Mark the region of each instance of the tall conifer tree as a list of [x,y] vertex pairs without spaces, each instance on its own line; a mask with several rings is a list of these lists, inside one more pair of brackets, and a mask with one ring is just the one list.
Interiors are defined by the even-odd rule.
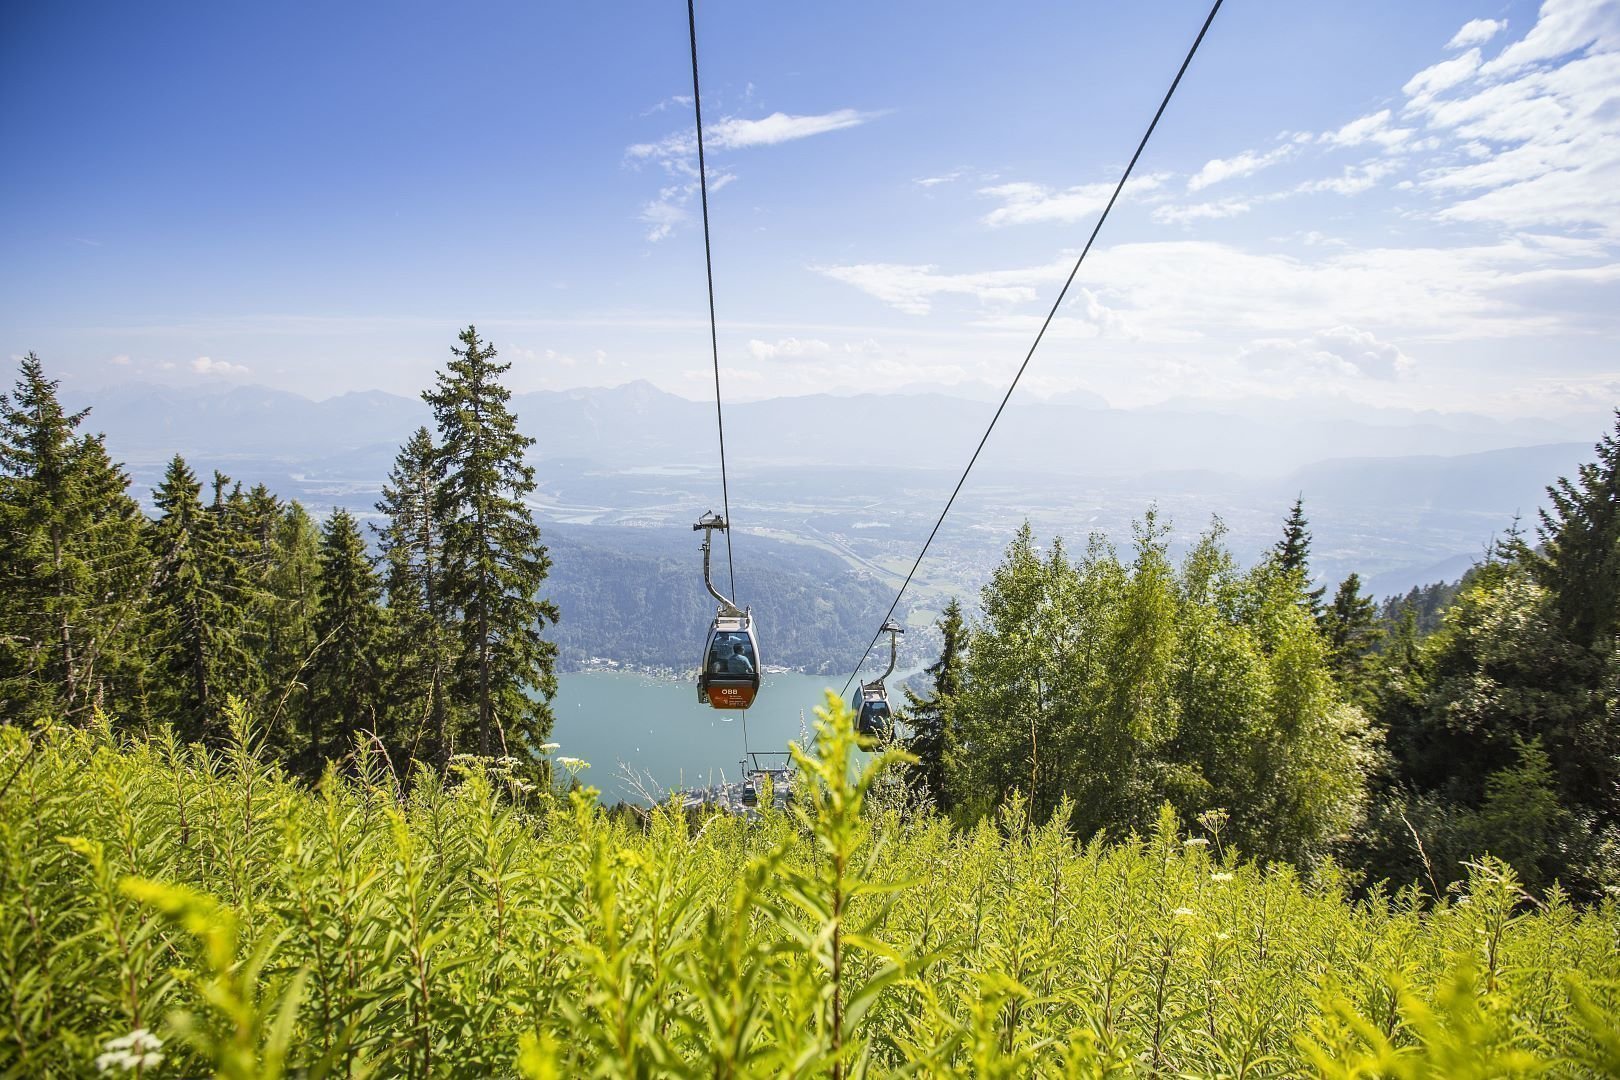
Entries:
[[950,803],[946,787],[946,751],[950,738],[950,710],[952,701],[960,688],[967,632],[959,601],[953,597],[946,606],[937,624],[942,632],[941,654],[935,663],[925,669],[933,684],[927,695],[919,695],[907,687],[904,691],[907,702],[907,716],[912,732],[905,748],[919,760],[908,768],[911,779],[922,782],[940,810],[949,811]]
[[157,626],[157,681],[164,714],[187,740],[221,734],[219,722],[226,695],[238,692],[230,683],[230,672],[241,667],[230,659],[236,645],[219,583],[226,576],[222,564],[226,558],[217,518],[201,501],[201,484],[180,455],[174,456],[153,499],[161,514],[150,530],[152,548],[158,564],[154,596]]
[[144,519],[126,491],[128,479],[109,459],[101,438],[77,432],[89,410],[68,414],[57,399],[57,381],[46,379],[41,361],[31,352],[23,361],[14,393],[0,396],[0,710],[10,717],[50,715],[76,720],[96,704],[120,712],[132,708],[141,663],[136,638],[151,568],[140,543]]
[[549,702],[554,691],[556,646],[540,636],[544,623],[557,621],[556,606],[536,595],[551,564],[525,499],[535,488],[534,471],[524,460],[524,453],[534,440],[519,433],[508,405],[510,393],[499,380],[511,365],[495,362],[496,350],[469,325],[435,389],[422,395],[435,412],[440,438],[436,471],[435,514],[444,535],[444,600],[460,617],[460,654],[455,675],[458,694],[476,710],[478,752],[533,750],[548,737],[552,720]]
[[1549,591],[1565,632],[1573,644],[1605,654],[1617,647],[1616,634],[1620,629],[1620,410],[1617,410],[1616,428],[1595,446],[1597,461],[1581,464],[1574,479],[1561,478],[1547,489],[1550,507],[1540,512],[1544,558],[1537,563],[1538,579]]
[[318,772],[326,758],[345,752],[355,731],[381,732],[385,728],[383,674],[384,624],[380,602],[382,587],[371,565],[356,520],[344,509],[334,509],[323,528],[320,555],[319,602],[314,628],[319,644],[309,675],[310,690],[306,712],[310,772]]
[[1362,593],[1359,575],[1352,571],[1340,585],[1331,604],[1324,609],[1318,622],[1328,647],[1330,661],[1349,698],[1359,704],[1370,707],[1373,703],[1372,673],[1377,650],[1384,636],[1379,620],[1379,607],[1372,598]]
[[1301,493],[1297,498],[1284,525],[1283,537],[1274,548],[1274,556],[1279,567],[1283,572],[1297,575],[1300,589],[1305,602],[1313,615],[1321,613],[1325,586],[1309,589],[1311,574],[1309,563],[1310,547],[1312,539],[1308,521],[1303,512],[1303,499]]
[[430,432],[424,427],[418,429],[401,449],[375,508],[386,516],[386,524],[377,529],[383,559],[390,627],[395,642],[390,649],[391,699],[396,731],[407,756],[446,764],[451,737],[451,710],[446,693],[452,658],[453,631],[445,603],[443,535],[435,516],[436,452]]

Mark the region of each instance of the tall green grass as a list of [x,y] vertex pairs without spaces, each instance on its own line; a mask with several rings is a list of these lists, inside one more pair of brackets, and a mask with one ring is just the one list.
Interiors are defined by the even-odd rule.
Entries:
[[1480,860],[1464,893],[1432,904],[1411,893],[1351,903],[1331,866],[1312,878],[1243,862],[1212,833],[1186,830],[1167,812],[1153,835],[1079,845],[1057,825],[1031,827],[1016,800],[999,821],[962,833],[884,793],[882,755],[858,766],[848,710],[830,700],[792,808],[755,820],[654,810],[641,828],[600,811],[590,794],[531,791],[492,763],[469,762],[445,778],[422,772],[403,790],[383,760],[364,747],[312,791],[257,760],[240,717],[235,745],[220,752],[95,728],[0,733],[0,1074],[23,1076],[131,1076],[860,1076],[1206,1076],[1455,1077],[1620,1075],[1620,909],[1527,901],[1503,864]]

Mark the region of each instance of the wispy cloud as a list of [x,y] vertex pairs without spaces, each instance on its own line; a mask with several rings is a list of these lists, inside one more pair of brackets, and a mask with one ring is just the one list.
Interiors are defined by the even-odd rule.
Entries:
[[928,314],[935,298],[944,295],[968,296],[984,304],[1020,304],[1036,299],[1040,284],[1063,281],[1071,264],[1066,261],[1045,266],[1007,271],[988,271],[973,273],[941,273],[936,266],[872,263],[814,268],[826,276],[854,287],[907,314]]
[[208,356],[201,356],[194,359],[189,366],[194,373],[202,375],[243,376],[249,374],[250,370],[247,366],[214,359]]
[[1319,179],[1302,183],[1294,191],[1301,193],[1312,193],[1325,192],[1343,195],[1356,195],[1371,189],[1397,169],[1396,163],[1381,159],[1374,159],[1360,164],[1346,166],[1339,176]]
[[796,116],[778,112],[759,119],[726,118],[718,122],[706,133],[717,148],[735,149],[758,146],[774,145],[858,126],[877,118],[881,114],[846,108],[823,114]]
[[[1052,189],[1029,182],[1014,182],[980,189],[979,194],[998,200],[1003,204],[985,216],[984,223],[993,226],[1050,222],[1071,223],[1090,218],[1102,210],[1116,187],[1116,181],[1081,185],[1065,189]],[[1122,198],[1154,191],[1163,187],[1170,174],[1156,173],[1134,178],[1126,184]]]
[[1507,26],[1507,20],[1474,19],[1464,24],[1448,42],[1445,48],[1450,49],[1467,48],[1484,44]]
[[1319,135],[1319,142],[1338,147],[1355,147],[1371,142],[1389,149],[1397,147],[1406,141],[1414,132],[1409,128],[1396,128],[1391,126],[1391,110],[1386,109],[1352,120],[1334,131]]
[[[678,183],[664,187],[657,198],[644,204],[638,218],[649,227],[645,237],[652,242],[663,240],[691,219],[687,207],[699,191],[696,132],[686,130],[673,133],[658,141],[630,145],[624,155],[632,165],[655,164]],[[726,117],[705,127],[706,150],[734,150],[770,146],[858,126],[883,114],[846,108],[822,114],[794,115],[778,112],[759,118]],[[734,171],[711,160],[707,163],[709,191],[716,192],[737,178]],[[690,99],[676,98],[667,100],[691,105]]]
[[1186,205],[1166,205],[1154,208],[1152,219],[1161,224],[1186,224],[1197,221],[1229,218],[1248,213],[1255,203],[1249,198],[1233,197],[1216,201]]
[[1247,367],[1264,372],[1287,372],[1292,369],[1303,368],[1356,377],[1379,379],[1395,379],[1410,371],[1414,362],[1396,345],[1378,339],[1373,333],[1341,324],[1298,339],[1274,338],[1257,340],[1239,350],[1238,361]]
[[916,185],[925,188],[930,188],[941,185],[952,183],[962,178],[965,174],[965,170],[958,169],[936,176],[918,178],[913,181]]
[[827,342],[817,339],[783,338],[773,343],[755,339],[749,341],[747,346],[750,355],[759,360],[824,356],[833,352],[833,347]]
[[1269,151],[1263,152],[1247,150],[1231,158],[1210,160],[1188,180],[1188,190],[1195,192],[1222,181],[1251,175],[1287,159],[1295,152],[1295,144],[1286,143]]

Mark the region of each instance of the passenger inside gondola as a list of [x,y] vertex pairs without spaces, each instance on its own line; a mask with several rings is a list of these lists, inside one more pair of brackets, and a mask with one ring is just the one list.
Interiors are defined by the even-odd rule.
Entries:
[[712,647],[708,666],[711,674],[751,675],[756,671],[750,646],[746,634],[721,633],[716,635]]

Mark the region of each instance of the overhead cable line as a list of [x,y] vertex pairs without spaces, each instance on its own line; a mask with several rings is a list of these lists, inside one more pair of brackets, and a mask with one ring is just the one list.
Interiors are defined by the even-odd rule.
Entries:
[[[972,455],[884,618],[885,624],[890,620],[931,545],[1047,330],[1061,306],[1085,258],[1088,254],[1189,66],[1224,0],[1215,0],[1204,22],[1094,227],[1087,241]],[[874,635],[843,688],[846,693],[883,631],[881,627]]]
[[705,257],[715,390],[716,417],[718,430],[724,518],[729,580],[729,596],[734,603],[737,597],[732,552],[730,511],[722,410],[710,232],[703,139],[694,0],[687,0],[691,54],[693,92],[704,238]]

